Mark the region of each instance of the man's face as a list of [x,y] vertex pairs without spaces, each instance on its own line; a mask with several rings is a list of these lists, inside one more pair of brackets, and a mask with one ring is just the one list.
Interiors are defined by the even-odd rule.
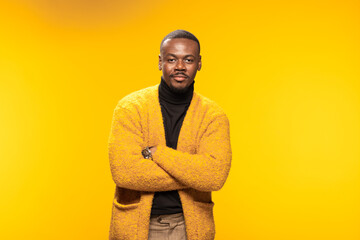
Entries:
[[159,57],[159,68],[163,73],[163,78],[166,83],[173,91],[178,92],[184,92],[187,90],[188,86],[192,84],[196,75],[197,71],[201,69],[201,57],[199,53],[198,43],[190,39],[182,38],[175,38],[173,39],[168,39],[163,43]]

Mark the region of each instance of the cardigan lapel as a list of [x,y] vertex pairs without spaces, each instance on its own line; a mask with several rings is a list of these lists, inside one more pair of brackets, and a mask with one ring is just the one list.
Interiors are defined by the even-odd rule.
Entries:
[[149,109],[149,141],[148,146],[162,145],[166,146],[165,130],[164,128],[163,119],[161,111],[161,108],[159,100],[159,96],[158,92],[159,84],[158,84],[154,86],[154,90],[152,93],[151,98],[152,98],[150,102],[148,107]]

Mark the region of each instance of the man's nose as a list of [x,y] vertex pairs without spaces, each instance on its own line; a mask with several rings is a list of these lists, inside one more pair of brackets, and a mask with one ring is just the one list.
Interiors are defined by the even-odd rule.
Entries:
[[178,60],[180,61],[177,61],[177,63],[175,67],[176,67],[176,70],[180,70],[184,71],[185,70],[185,66],[182,60]]

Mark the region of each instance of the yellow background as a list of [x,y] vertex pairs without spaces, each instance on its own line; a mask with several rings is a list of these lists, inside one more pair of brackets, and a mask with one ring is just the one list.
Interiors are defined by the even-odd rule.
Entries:
[[232,170],[223,189],[214,193],[217,239],[273,240],[360,240],[360,234],[360,16],[360,2],[356,0],[235,1],[93,0],[0,0],[0,178],[1,186],[0,239],[107,239],[115,184],[112,182],[107,153],[107,144],[113,111],[119,99],[136,90],[159,83],[161,73],[157,69],[159,46],[163,37],[172,30],[185,29],[195,34],[201,42],[203,67],[196,77],[195,90],[217,102],[226,110],[230,120],[233,154]]

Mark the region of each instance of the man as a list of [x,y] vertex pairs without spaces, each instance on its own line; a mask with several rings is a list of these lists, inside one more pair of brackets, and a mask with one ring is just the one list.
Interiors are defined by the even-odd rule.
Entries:
[[200,44],[197,38],[192,34],[183,30],[177,30],[167,35],[161,43],[159,59],[159,69],[163,71],[160,84],[140,90],[130,94],[119,101],[114,111],[112,126],[109,141],[109,156],[112,175],[116,187],[113,205],[109,239],[114,240],[180,239],[197,240],[207,240],[214,239],[215,231],[211,191],[219,190],[225,182],[230,169],[231,153],[228,119],[223,111],[217,104],[194,91],[194,79],[196,74],[201,68]]

